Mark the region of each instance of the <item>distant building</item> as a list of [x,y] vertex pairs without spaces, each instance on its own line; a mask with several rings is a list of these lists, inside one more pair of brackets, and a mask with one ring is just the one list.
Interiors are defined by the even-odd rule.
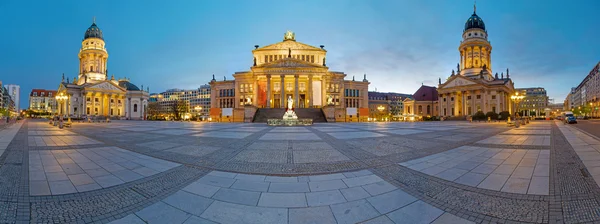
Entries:
[[10,84],[9,85],[5,85],[5,86],[8,91],[8,93],[13,101],[14,102],[15,112],[20,113],[21,108],[20,105],[20,85]]
[[520,95],[524,95],[525,97],[520,103],[518,108],[520,112],[522,112],[523,116],[528,116],[539,117],[545,115],[545,109],[548,108],[549,99],[545,89],[541,87],[533,87],[531,88],[519,88],[515,89]]
[[593,108],[592,114],[596,112],[596,107],[600,107],[600,62],[598,62],[587,75],[580,83],[577,87],[573,87],[569,95],[570,105],[569,104],[570,109],[577,107],[584,106]]
[[403,114],[403,110],[404,100],[413,96],[409,94],[396,93],[390,92],[368,92],[368,102],[370,118],[376,121],[381,121],[386,119],[390,120],[394,120]]
[[56,100],[55,98],[57,90],[34,89],[33,89],[29,95],[29,110],[32,110],[36,112],[46,112],[51,114],[55,112],[57,108]]
[[413,95],[413,97],[404,100],[404,114],[406,118],[406,116],[419,117],[428,117],[439,116],[438,95],[437,88],[432,86],[428,86],[422,85]]
[[[2,85],[2,83],[0,80],[0,108],[8,111],[9,115],[16,112],[15,107],[15,103],[11,96],[11,95],[6,87]],[[0,114],[1,117],[3,115],[1,114]]]
[[209,113],[211,105],[211,100],[210,96],[211,92],[210,85],[206,84],[196,89],[187,90],[179,89],[170,89],[164,92],[160,93],[155,93],[151,94],[149,100],[151,103],[155,103],[159,105],[158,109],[158,113],[166,115],[171,113],[172,108],[174,103],[179,100],[183,100],[187,102],[188,106],[188,112],[192,114],[200,116],[204,118],[209,116]]

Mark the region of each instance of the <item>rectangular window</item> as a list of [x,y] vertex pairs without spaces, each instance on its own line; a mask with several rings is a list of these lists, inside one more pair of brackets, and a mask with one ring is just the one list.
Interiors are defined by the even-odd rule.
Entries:
[[268,61],[268,55],[263,56],[266,57],[264,59],[264,63],[267,63]]
[[95,102],[99,102],[99,99],[97,98],[95,98]]
[[470,95],[466,98],[469,100],[471,100],[471,96]]
[[314,63],[314,55],[311,55],[311,63]]
[[477,99],[481,99],[481,95],[477,95],[476,97]]
[[452,96],[450,101],[454,101],[454,96],[453,98]]
[[496,99],[496,95],[492,95],[492,99]]

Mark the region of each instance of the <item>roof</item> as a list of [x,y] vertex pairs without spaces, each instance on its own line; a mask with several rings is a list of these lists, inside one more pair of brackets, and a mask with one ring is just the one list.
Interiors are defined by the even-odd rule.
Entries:
[[133,84],[128,81],[124,80],[120,80],[118,85],[123,88],[124,88],[129,91],[129,90],[134,91],[138,91],[140,90],[137,86]]
[[472,29],[476,28],[481,29],[485,31],[485,25],[482,19],[474,12],[472,15],[465,23],[464,31],[469,30],[467,29]]
[[414,100],[419,101],[437,101],[438,99],[438,95],[437,88],[435,87],[422,85],[413,95]]
[[408,94],[399,93],[389,92],[375,92],[372,91],[368,92],[368,97],[369,99],[378,98],[384,98],[385,100],[389,100],[393,97],[400,97],[403,99],[408,98],[412,98],[412,95]]
[[103,39],[103,35],[102,32],[99,28],[94,22],[86,31],[84,35],[84,39],[92,38],[96,38]]
[[42,94],[43,92],[45,96],[49,96],[51,92],[53,96],[54,95],[55,95],[57,91],[55,90],[36,89],[33,89],[30,94],[30,96],[33,96],[35,92],[38,95],[36,96],[41,96]]

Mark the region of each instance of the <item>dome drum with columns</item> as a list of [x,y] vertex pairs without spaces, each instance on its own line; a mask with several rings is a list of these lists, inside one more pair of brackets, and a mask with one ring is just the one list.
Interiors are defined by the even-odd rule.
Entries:
[[508,68],[506,71],[506,78],[503,72],[500,77],[496,74],[492,76],[492,46],[488,39],[488,34],[484,22],[476,13],[476,9],[474,6],[474,12],[465,23],[461,41],[458,49],[460,58],[456,71],[452,70],[451,74],[445,82],[439,81],[438,94],[438,103],[440,116],[471,116],[480,111],[484,113],[491,112],[499,113],[503,111],[509,111],[512,115],[512,110],[514,106],[509,97],[514,93],[514,84],[510,78]]
[[96,24],[94,19],[92,25],[86,30],[78,56],[79,60],[79,71],[77,77],[71,82],[64,79],[64,74],[57,94],[62,94],[68,96],[66,100],[59,102],[57,114],[74,117],[89,117],[97,116],[127,119],[144,119],[149,96],[148,92],[131,83],[127,78],[116,80],[113,75],[109,80],[107,65],[108,53],[106,49],[102,32]]

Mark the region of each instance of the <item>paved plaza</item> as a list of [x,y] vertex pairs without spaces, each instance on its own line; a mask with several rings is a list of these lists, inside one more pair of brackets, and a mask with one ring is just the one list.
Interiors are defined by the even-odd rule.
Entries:
[[572,126],[552,121],[537,121],[517,128],[509,127],[504,123],[452,122],[378,123],[329,123],[303,127],[269,127],[264,124],[132,121],[114,121],[110,123],[76,123],[70,128],[60,129],[40,120],[28,120],[0,130],[0,223],[291,223],[565,223],[600,222],[600,140]]

